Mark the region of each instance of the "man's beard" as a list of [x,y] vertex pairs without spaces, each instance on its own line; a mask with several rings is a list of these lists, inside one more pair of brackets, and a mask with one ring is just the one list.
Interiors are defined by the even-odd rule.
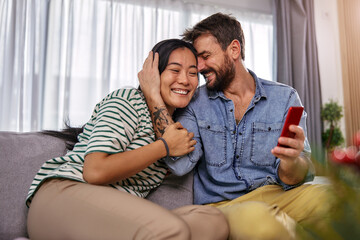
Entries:
[[[230,59],[227,55],[224,55],[224,62],[221,69],[219,71],[215,71],[215,70],[211,68],[210,71],[213,71],[215,74],[215,81],[214,79],[211,85],[210,86],[210,82],[206,82],[206,86],[208,90],[218,91],[222,91],[228,87],[233,80],[235,76],[235,64]],[[209,72],[209,70],[207,70],[203,72]]]

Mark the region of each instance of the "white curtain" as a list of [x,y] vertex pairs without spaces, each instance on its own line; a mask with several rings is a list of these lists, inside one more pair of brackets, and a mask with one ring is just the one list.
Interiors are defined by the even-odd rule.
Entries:
[[154,44],[161,40],[169,38],[180,38],[183,31],[214,12],[230,13],[242,23],[246,40],[246,65],[261,77],[271,80],[273,75],[273,23],[272,16],[240,9],[190,3],[179,0],[116,0],[0,0],[0,131],[35,131],[45,129],[60,129],[64,127],[64,121],[68,120],[72,126],[80,126],[88,120],[95,104],[111,91],[123,87],[138,87],[137,73],[141,68],[144,60]]

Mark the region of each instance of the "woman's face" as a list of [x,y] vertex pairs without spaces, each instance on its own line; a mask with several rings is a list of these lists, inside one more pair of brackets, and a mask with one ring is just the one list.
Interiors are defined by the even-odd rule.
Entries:
[[196,59],[193,53],[187,48],[178,48],[171,53],[169,59],[168,63],[165,69],[162,73],[160,77],[160,92],[165,104],[171,116],[176,108],[182,108],[186,107],[189,103],[198,85],[198,77],[197,70]]

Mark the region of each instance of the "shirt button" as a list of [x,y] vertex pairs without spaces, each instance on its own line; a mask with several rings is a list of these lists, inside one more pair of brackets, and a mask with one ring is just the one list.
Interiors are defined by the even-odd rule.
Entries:
[[269,126],[268,131],[271,131],[271,127],[270,128]]
[[210,126],[208,124],[207,129],[210,129]]
[[230,112],[233,112],[233,109],[230,109]]
[[233,134],[236,134],[236,130],[235,131],[234,129]]
[[239,155],[236,155],[237,160],[239,157]]
[[241,131],[240,133],[239,131],[239,135],[242,135]]

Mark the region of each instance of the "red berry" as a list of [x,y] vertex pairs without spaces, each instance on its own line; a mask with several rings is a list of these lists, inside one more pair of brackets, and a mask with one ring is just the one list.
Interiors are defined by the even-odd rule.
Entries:
[[346,155],[345,151],[341,148],[336,148],[332,151],[331,156],[331,160],[336,163],[343,163],[344,159],[345,159]]
[[359,168],[360,166],[360,151],[358,151],[355,158],[356,159],[356,163],[358,166]]
[[355,146],[351,146],[347,148],[345,152],[345,157],[344,162],[349,163],[355,163],[355,159],[357,152],[357,148]]

